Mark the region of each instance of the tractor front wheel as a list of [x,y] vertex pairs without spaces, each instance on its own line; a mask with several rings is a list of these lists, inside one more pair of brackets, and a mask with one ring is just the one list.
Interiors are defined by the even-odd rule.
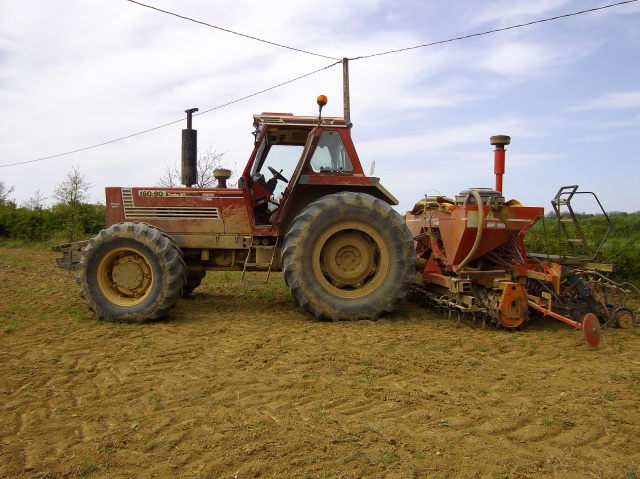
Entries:
[[162,317],[172,308],[181,296],[186,280],[186,268],[181,251],[170,238],[161,230],[148,224],[134,222],[117,224],[103,230],[83,249],[79,275],[76,280],[81,288],[80,294],[89,308],[100,319],[119,322],[135,322],[139,323]]
[[386,203],[367,194],[346,192],[324,196],[305,208],[293,221],[285,237],[282,255],[283,270],[285,281],[295,299],[308,311],[319,319],[340,320],[376,319],[383,314],[394,310],[399,300],[406,296],[414,276],[416,257],[413,238],[401,216]]

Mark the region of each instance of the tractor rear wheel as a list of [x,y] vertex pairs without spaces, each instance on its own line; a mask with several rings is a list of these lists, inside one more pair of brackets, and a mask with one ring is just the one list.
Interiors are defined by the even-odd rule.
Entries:
[[383,314],[393,311],[399,300],[406,296],[415,273],[416,255],[413,238],[401,216],[385,202],[363,193],[344,192],[325,196],[306,207],[293,221],[285,237],[282,253],[284,279],[294,297],[304,308],[319,319],[338,320],[376,319]]
[[181,251],[170,238],[160,229],[144,223],[129,222],[114,225],[102,231],[92,239],[82,253],[80,272],[76,280],[81,287],[80,296],[85,300],[87,307],[101,319],[118,322],[135,322],[139,323],[162,317],[172,308],[181,296],[186,280],[186,268]]

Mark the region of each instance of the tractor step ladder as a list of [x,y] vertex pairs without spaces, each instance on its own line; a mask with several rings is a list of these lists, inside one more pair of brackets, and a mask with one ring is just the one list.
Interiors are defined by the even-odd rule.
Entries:
[[[279,240],[276,239],[276,245],[254,245],[254,238],[252,235],[249,251],[244,263],[242,272],[241,281],[245,281],[245,276],[248,271],[252,271],[261,272],[266,271],[267,274],[264,283],[268,283],[271,271],[275,262],[277,249]],[[259,254],[264,260],[264,256],[270,254],[268,263],[263,261],[258,262]],[[253,281],[257,283],[262,281]]]

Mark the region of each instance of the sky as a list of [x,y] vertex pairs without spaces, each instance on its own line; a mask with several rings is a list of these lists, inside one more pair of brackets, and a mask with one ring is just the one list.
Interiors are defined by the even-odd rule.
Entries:
[[[557,20],[466,39],[384,55],[368,56],[516,25],[611,4],[616,0],[411,0],[392,2],[377,0],[274,0],[270,1],[148,0],[144,3],[229,30],[308,52],[304,53],[219,30],[123,0],[1,0],[0,5],[0,182],[15,189],[10,197],[21,205],[38,195],[53,204],[55,189],[75,166],[91,186],[90,201],[104,203],[105,186],[156,186],[167,167],[179,165],[181,129],[186,128],[185,109],[213,110],[193,117],[201,154],[210,149],[223,154],[224,165],[241,172],[253,148],[252,114],[268,111],[317,116],[316,96],[323,94],[330,99],[323,116],[343,116],[343,68],[336,60],[348,57],[352,136],[366,173],[375,160],[375,177],[399,200],[398,211],[404,213],[426,194],[453,197],[471,187],[494,188],[492,135],[503,134],[513,138],[507,148],[503,195],[527,205],[551,208],[550,200],[565,185],[578,185],[581,191],[596,193],[605,211],[640,212],[640,1]],[[587,194],[575,206],[578,211],[599,212],[594,196]],[[32,161],[80,149],[77,153]]]

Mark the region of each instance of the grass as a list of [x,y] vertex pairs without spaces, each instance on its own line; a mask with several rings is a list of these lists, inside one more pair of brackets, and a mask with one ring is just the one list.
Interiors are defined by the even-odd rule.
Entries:
[[367,383],[371,383],[373,379],[373,377],[370,371],[366,369],[362,371],[363,376],[364,376]]
[[153,451],[158,445],[158,441],[154,439],[155,440],[150,440],[145,446],[145,451],[150,452],[148,451]]
[[617,382],[619,382],[624,381],[628,379],[628,376],[626,375],[621,374],[617,373],[613,372],[615,373],[611,373],[610,377],[612,381]]
[[266,424],[264,421],[260,420],[258,423],[251,427],[252,435],[252,440],[254,440],[259,436],[262,431],[266,429]]
[[514,391],[518,391],[522,390],[524,386],[522,381],[521,380],[516,378],[509,381],[510,384]]
[[267,301],[274,301],[281,298],[279,298],[279,294],[274,287],[273,284],[268,284],[266,288],[259,290],[256,294],[256,298],[260,300]]
[[436,421],[436,425],[439,427],[454,427],[449,424],[448,420],[444,419],[441,419]]
[[356,435],[349,433],[343,433],[337,438],[331,440],[332,445],[333,444],[350,443],[357,443],[363,440],[362,439],[362,438]]
[[154,394],[151,394],[150,400],[152,407],[154,411],[158,411],[164,409],[164,405],[160,402],[159,396],[157,394],[153,393]]
[[426,457],[426,453],[422,450],[413,450],[412,452],[413,456],[417,458],[418,459],[423,459]]
[[380,455],[376,458],[374,462],[387,465],[391,464],[395,462],[400,458],[398,454],[395,446],[390,447],[392,448],[382,450]]
[[138,349],[149,347],[151,343],[148,339],[140,339],[134,346],[134,350],[140,350]]
[[85,477],[91,474],[96,471],[100,467],[94,461],[93,457],[90,455],[86,455],[82,458],[77,470],[77,474],[81,477]]
[[619,383],[628,382],[630,383],[629,388],[632,391],[636,391],[640,389],[640,373],[634,371],[628,374],[611,373],[610,377],[612,382]]
[[3,325],[2,330],[5,334],[10,334],[23,329],[27,328],[27,326],[16,318],[12,318],[7,320],[5,324]]
[[601,394],[602,399],[607,402],[614,402],[617,398],[617,396],[611,392],[609,391],[602,391]]
[[76,469],[76,474],[80,477],[86,477],[101,469],[108,471],[111,465],[111,448],[110,446],[98,444],[93,451],[89,451],[83,455]]

